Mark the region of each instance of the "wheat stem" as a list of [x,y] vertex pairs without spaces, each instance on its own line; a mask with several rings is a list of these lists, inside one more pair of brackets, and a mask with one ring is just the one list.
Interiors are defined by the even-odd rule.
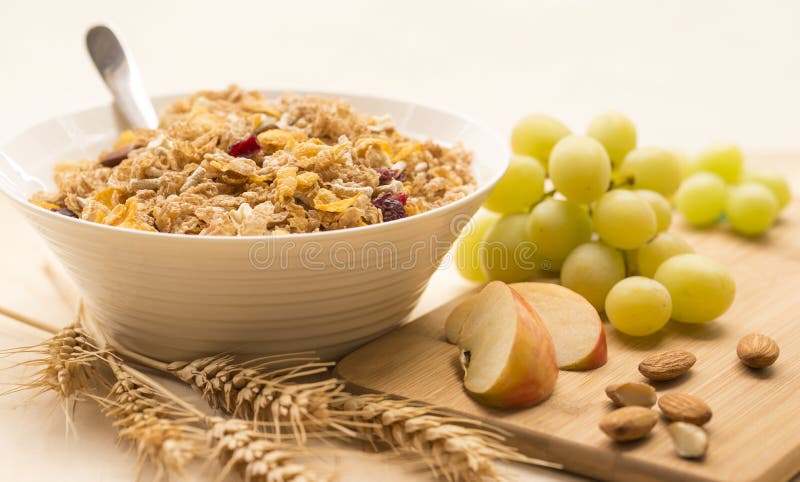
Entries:
[[146,367],[162,372],[169,373],[168,364],[162,361],[154,359],[145,355],[132,351],[117,343],[111,337],[105,336],[108,348],[122,357]]
[[0,314],[14,320],[47,333],[54,334],[58,332],[58,328],[22,314],[13,310],[0,306]]
[[[139,381],[149,386],[154,391],[160,394],[169,400],[200,419],[207,419],[206,415],[192,404],[184,400],[178,396],[151,377],[128,365],[124,365],[124,370]],[[110,363],[114,363],[118,367],[122,366],[114,360],[109,360]]]

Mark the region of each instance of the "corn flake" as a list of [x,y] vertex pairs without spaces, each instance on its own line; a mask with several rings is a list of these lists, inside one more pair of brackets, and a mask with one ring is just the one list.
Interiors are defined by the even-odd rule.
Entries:
[[33,200],[29,201],[33,204],[43,208],[47,210],[56,210],[62,207],[58,205],[50,202],[38,200]]
[[[334,193],[325,189],[320,189],[320,191],[314,199],[314,208],[321,211],[336,213],[340,213],[343,212],[355,204],[360,194],[349,198],[342,199],[338,199]],[[321,195],[324,191],[325,195]]]

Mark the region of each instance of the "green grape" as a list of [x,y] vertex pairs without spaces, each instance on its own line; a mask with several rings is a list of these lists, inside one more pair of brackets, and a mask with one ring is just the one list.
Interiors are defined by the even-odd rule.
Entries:
[[735,294],[735,283],[729,271],[721,264],[707,257],[696,254],[681,254],[664,261],[655,273],[654,279],[666,287],[672,299],[673,307],[672,318],[678,321],[689,323],[702,323],[715,319],[724,313],[732,304]]
[[657,192],[649,190],[635,190],[636,193],[647,201],[656,216],[657,232],[661,232],[665,231],[670,227],[672,219],[672,208],[666,198]]
[[738,146],[732,143],[716,143],[703,150],[697,157],[694,164],[696,171],[702,171],[711,172],[721,177],[726,183],[731,184],[738,183],[741,177],[744,160],[742,152]]
[[791,200],[791,189],[785,177],[777,173],[769,171],[754,171],[746,174],[744,180],[747,181],[754,181],[762,184],[772,191],[778,201],[779,210],[785,208]]
[[538,258],[535,245],[528,239],[526,230],[527,214],[509,214],[501,217],[487,232],[479,252],[480,265],[483,273],[488,280],[500,280],[508,283],[526,281],[534,277],[538,271]]
[[637,141],[637,133],[636,128],[632,121],[624,115],[617,112],[607,112],[594,118],[590,123],[587,129],[587,135],[598,140],[603,145],[607,152],[611,161],[615,166],[620,164],[628,153],[636,147]]
[[502,177],[494,187],[484,204],[486,208],[499,213],[527,212],[533,204],[541,198],[544,192],[545,172],[541,165],[532,157],[521,155],[512,155],[508,168]]
[[735,232],[749,236],[755,236],[763,234],[773,223],[777,215],[779,208],[778,200],[771,190],[762,184],[750,181],[732,188],[728,195],[725,209],[728,220]]
[[480,267],[479,255],[483,240],[487,232],[496,222],[500,217],[500,215],[482,208],[467,224],[463,229],[457,241],[454,254],[456,266],[461,275],[465,278],[472,281],[481,282],[487,281],[486,277]]
[[661,284],[651,279],[640,276],[634,276],[622,280],[615,284],[606,297],[605,310],[610,323],[621,332],[633,336],[645,336],[655,333],[665,326],[670,318],[672,311],[672,302],[668,290]]
[[529,239],[537,246],[539,256],[543,264],[542,269],[549,271],[559,271],[568,254],[575,248],[591,239],[592,230],[590,217],[583,207],[570,201],[549,198],[536,205],[528,216],[526,227]]
[[593,224],[597,233],[604,242],[616,248],[629,250],[638,248],[654,237],[657,232],[657,223],[655,214],[647,201],[635,192],[627,190],[612,190],[603,195],[595,206],[593,216]]
[[638,250],[624,250],[623,252],[625,263],[627,276],[633,276],[639,272],[638,263]]
[[554,118],[543,114],[534,114],[526,117],[517,122],[512,131],[511,138],[511,146],[514,153],[530,156],[538,160],[546,171],[551,151],[556,143],[563,138],[571,134],[570,130],[562,123]]
[[620,167],[620,175],[631,182],[633,187],[637,189],[646,189],[655,191],[669,198],[680,186],[682,178],[681,166],[677,158],[669,150],[657,147],[640,147],[628,153]]
[[637,263],[640,275],[650,278],[654,276],[658,268],[663,262],[672,257],[681,254],[693,253],[693,249],[687,242],[675,234],[667,232],[663,232],[658,234],[654,239],[643,246],[637,252]]
[[724,210],[727,193],[724,181],[717,175],[706,172],[699,172],[692,175],[683,182],[676,194],[675,199],[677,209],[690,224],[699,227],[707,226],[718,221]]
[[589,242],[579,246],[572,251],[564,262],[561,271],[561,284],[583,296],[599,311],[604,310],[606,295],[616,283],[625,278],[625,263],[622,254],[617,250],[600,242]]
[[694,166],[687,155],[684,151],[680,149],[675,147],[666,148],[673,154],[681,168],[681,179],[685,179],[694,173]]
[[550,177],[554,187],[568,199],[579,204],[585,204],[595,201],[608,189],[611,173],[611,166],[608,155],[602,145],[594,138],[572,135],[560,140],[553,149],[550,156]]

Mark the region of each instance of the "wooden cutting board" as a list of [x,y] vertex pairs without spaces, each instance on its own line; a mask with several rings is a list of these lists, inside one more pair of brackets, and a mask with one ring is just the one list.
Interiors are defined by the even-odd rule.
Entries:
[[[561,372],[553,396],[534,408],[516,411],[496,411],[479,406],[463,391],[456,347],[444,341],[443,321],[459,300],[455,300],[354,352],[340,362],[336,372],[357,390],[384,392],[445,407],[504,428],[514,434],[510,442],[529,455],[563,464],[566,470],[604,480],[627,481],[785,481],[800,471],[800,201],[795,200],[782,214],[780,223],[763,239],[747,240],[734,235],[722,227],[704,231],[691,230],[677,219],[673,230],[682,234],[698,252],[715,258],[729,266],[738,285],[734,306],[718,320],[701,326],[672,322],[660,333],[643,339],[624,336],[605,323],[610,359],[604,367],[588,372]],[[659,395],[675,390],[697,395],[713,407],[713,419],[706,425],[710,438],[710,449],[702,461],[688,461],[676,456],[662,419],[647,439],[621,445],[610,441],[597,427],[598,420],[613,408],[603,392],[608,384],[629,381],[646,381],[637,371],[638,364],[647,354],[670,349],[686,349],[696,354],[698,361],[689,374],[674,381],[654,384]],[[758,372],[741,365],[735,352],[738,339],[749,332],[765,333],[778,341],[782,354],[774,366]]]

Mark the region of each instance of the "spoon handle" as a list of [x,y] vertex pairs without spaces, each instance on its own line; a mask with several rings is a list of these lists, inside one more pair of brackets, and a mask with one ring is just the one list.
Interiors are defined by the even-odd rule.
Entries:
[[132,57],[127,54],[125,48],[119,38],[112,29],[104,25],[97,25],[88,30],[86,36],[86,43],[87,49],[98,71],[111,92],[118,107],[126,121],[134,128],[140,127],[153,128],[158,127],[158,116],[144,88],[138,71]]

